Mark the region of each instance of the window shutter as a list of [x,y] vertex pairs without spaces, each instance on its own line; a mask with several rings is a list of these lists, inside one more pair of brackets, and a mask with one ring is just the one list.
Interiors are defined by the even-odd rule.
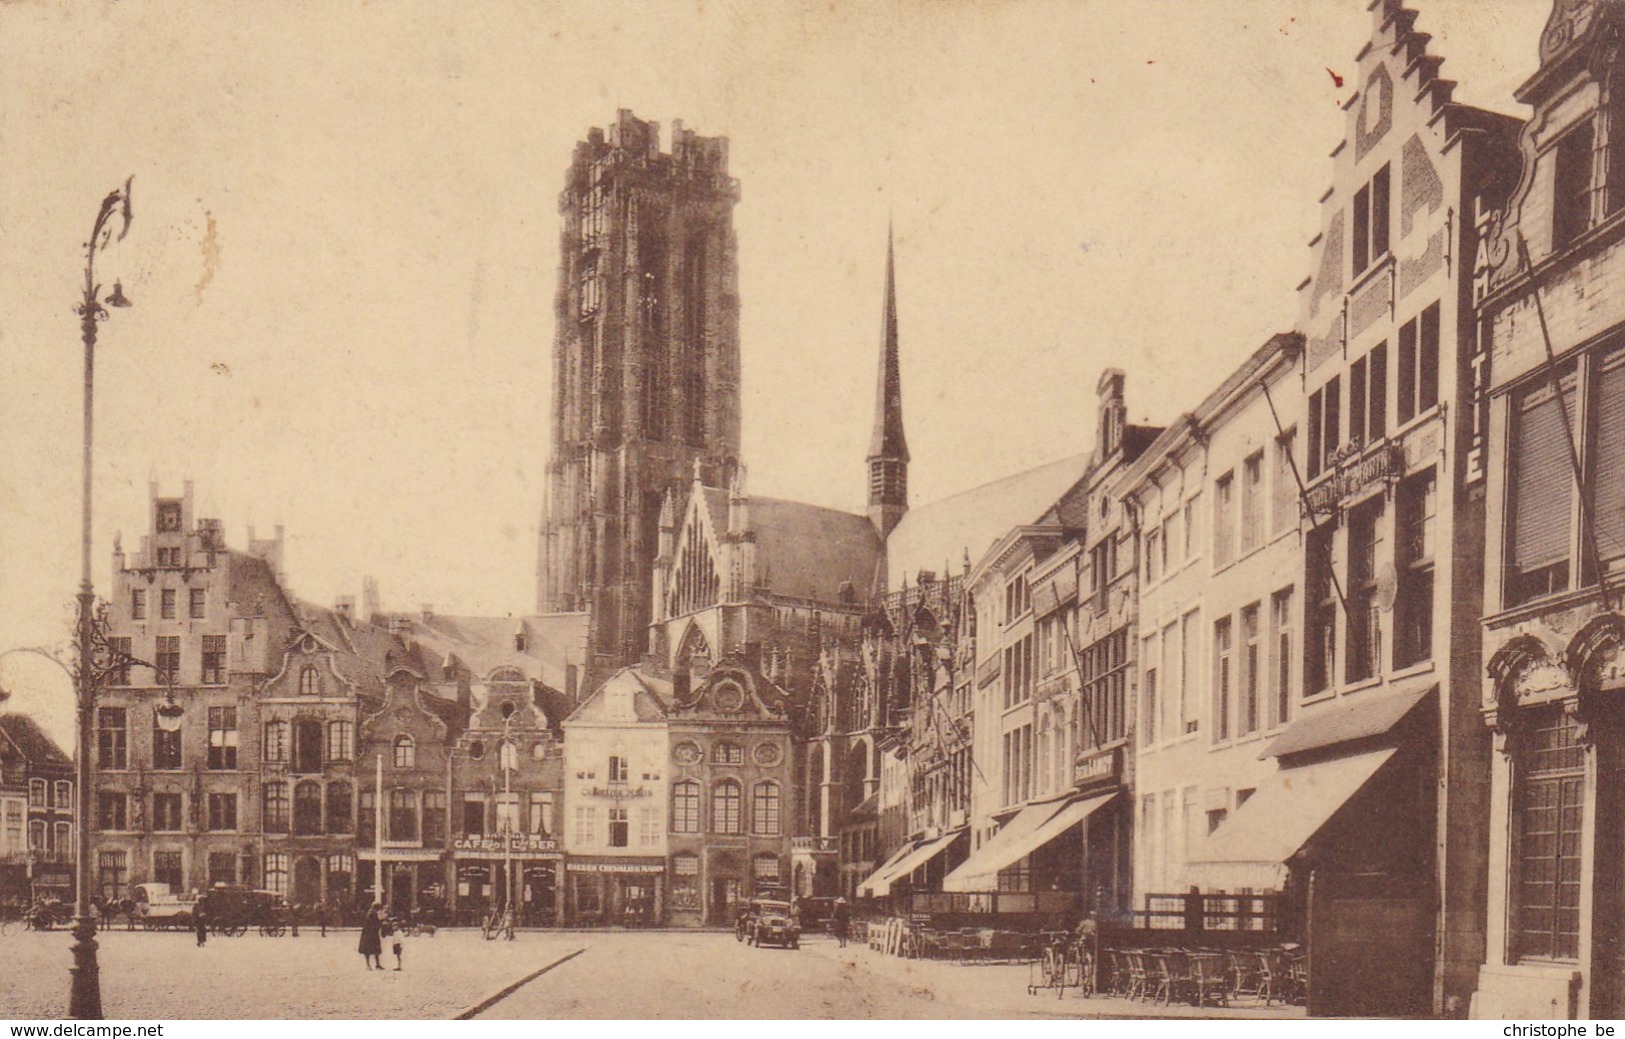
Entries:
[[1604,562],[1625,557],[1625,348],[1616,348],[1601,361],[1596,400],[1598,417],[1592,497],[1599,554]]
[[[1564,422],[1551,387],[1544,385],[1526,392],[1520,399],[1514,463],[1514,527],[1513,566],[1523,574],[1568,558],[1573,482]],[[1574,377],[1570,375],[1562,380],[1563,400],[1572,422],[1574,414]]]

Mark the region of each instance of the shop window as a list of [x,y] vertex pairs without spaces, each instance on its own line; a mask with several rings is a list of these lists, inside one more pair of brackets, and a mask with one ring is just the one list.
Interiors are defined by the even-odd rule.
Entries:
[[697,910],[701,908],[698,886],[699,861],[696,855],[685,853],[673,857],[673,881],[671,895],[671,908],[682,910]]
[[1513,954],[1516,959],[1578,960],[1579,954],[1582,849],[1584,845],[1585,748],[1578,742],[1578,721],[1558,704],[1528,710],[1516,739],[1514,766],[1517,836],[1515,862],[1518,872],[1514,889]]
[[1429,659],[1432,652],[1432,634],[1437,495],[1434,471],[1430,469],[1405,481],[1399,489],[1396,508],[1396,566],[1398,585],[1395,606],[1395,667],[1404,667]]
[[99,889],[103,899],[117,901],[125,896],[125,885],[128,877],[127,854],[123,851],[100,851],[97,857]]
[[752,860],[753,876],[758,885],[773,885],[779,883],[781,877],[780,862],[778,856],[771,854],[759,854]]
[[178,851],[154,851],[153,856],[153,877],[155,882],[169,885],[172,892],[180,892],[183,887],[183,866],[182,853]]

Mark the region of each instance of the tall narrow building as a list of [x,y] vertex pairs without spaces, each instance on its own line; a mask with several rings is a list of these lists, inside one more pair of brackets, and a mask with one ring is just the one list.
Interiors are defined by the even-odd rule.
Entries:
[[552,446],[540,539],[538,609],[542,612],[589,612],[589,672],[598,676],[641,657],[651,614],[651,578],[661,506],[668,488],[687,486],[698,472],[720,482],[739,455],[740,431],[737,263],[732,211],[739,197],[739,184],[727,174],[727,139],[702,137],[674,122],[670,152],[661,152],[658,123],[641,121],[624,109],[607,133],[595,127],[577,147],[558,203],[562,221],[556,309]]
[[888,246],[884,295],[881,351],[877,388],[875,420],[867,462],[869,475],[868,514],[883,540],[908,510],[907,475],[909,457],[902,416],[893,244],[891,232],[888,228]]

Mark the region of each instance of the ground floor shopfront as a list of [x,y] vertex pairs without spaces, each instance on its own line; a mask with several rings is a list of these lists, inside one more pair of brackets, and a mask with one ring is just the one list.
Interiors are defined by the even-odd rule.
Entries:
[[564,923],[574,926],[614,926],[643,927],[660,926],[665,923],[667,862],[664,857],[633,857],[587,856],[570,858],[565,862],[567,882],[565,886]]

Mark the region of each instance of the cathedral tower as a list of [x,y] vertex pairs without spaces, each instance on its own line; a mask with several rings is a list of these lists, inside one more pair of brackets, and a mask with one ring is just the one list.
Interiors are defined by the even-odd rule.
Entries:
[[881,350],[874,426],[867,460],[869,477],[868,515],[884,540],[908,509],[907,476],[909,457],[902,416],[892,234],[888,227],[888,245],[884,294]]
[[727,139],[702,137],[674,122],[670,153],[660,150],[659,127],[622,110],[607,134],[596,127],[577,145],[558,204],[562,222],[556,309],[552,445],[540,538],[538,609],[543,612],[589,611],[589,665],[597,675],[640,658],[647,635],[653,562],[658,549],[660,511],[668,488],[686,488],[698,469],[710,480],[723,480],[740,452],[738,305],[732,210],[739,197],[739,184],[727,174]]

